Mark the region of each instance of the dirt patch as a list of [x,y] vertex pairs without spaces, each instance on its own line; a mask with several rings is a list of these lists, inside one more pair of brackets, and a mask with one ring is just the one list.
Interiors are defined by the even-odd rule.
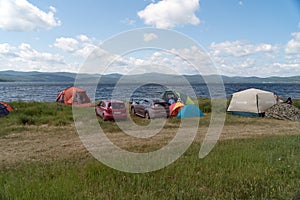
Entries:
[[[23,162],[33,162],[37,161],[42,162],[47,162],[55,160],[80,159],[91,157],[88,151],[86,150],[78,136],[74,125],[69,126],[58,127],[52,126],[33,126],[25,127],[29,130],[9,134],[0,138],[0,167],[14,165]],[[230,123],[224,126],[222,133],[220,137],[221,140],[243,138],[258,137],[264,135],[279,135],[300,134],[300,123],[296,122],[266,119],[261,119],[258,123],[254,123],[250,119],[248,124],[245,117],[242,123]],[[145,150],[153,150],[153,146],[157,149],[167,144],[173,137],[176,133],[177,129],[168,128],[168,129],[163,130],[161,134],[151,139],[139,139],[137,140],[128,136],[123,133],[108,133],[110,140],[121,148],[140,151]],[[201,143],[208,129],[206,126],[200,126],[195,141]]]
[[14,133],[4,136],[0,138],[0,150],[1,154],[0,159],[0,163],[7,165],[9,165],[21,162],[46,161],[56,160],[60,160],[78,157],[85,157],[88,153],[84,147],[79,139],[74,127],[72,126],[57,127],[49,126],[30,126],[28,131],[23,131],[19,133]]

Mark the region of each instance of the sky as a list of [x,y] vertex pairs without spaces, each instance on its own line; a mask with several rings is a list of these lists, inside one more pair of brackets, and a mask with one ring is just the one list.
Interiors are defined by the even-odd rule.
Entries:
[[[300,76],[300,0],[173,0],[112,0],[108,1],[100,0],[80,0],[76,1],[66,0],[0,0],[0,71],[7,70],[53,72],[79,72],[82,67],[93,51],[112,38],[127,31],[151,27],[176,32],[190,38],[206,52],[220,74],[230,76],[256,76],[260,77],[277,76]],[[187,74],[194,74],[192,67],[187,66],[172,57],[172,52],[176,52],[191,59],[197,59],[192,56],[199,56],[193,46],[183,48],[177,47],[170,49],[169,54],[156,50],[144,50],[126,55],[120,55],[122,62],[116,62],[107,73],[118,73],[125,74],[138,65],[156,65],[172,67],[176,73]],[[144,34],[144,41],[158,40],[160,36],[154,33]]]

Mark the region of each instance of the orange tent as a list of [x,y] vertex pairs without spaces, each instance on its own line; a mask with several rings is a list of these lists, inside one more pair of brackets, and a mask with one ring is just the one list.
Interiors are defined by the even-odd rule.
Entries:
[[87,96],[86,91],[86,90],[80,88],[74,87],[69,87],[59,92],[56,99],[56,102],[62,103],[68,105],[85,106],[89,106],[91,105],[91,101],[89,97]]
[[4,102],[0,102],[0,117],[8,115],[9,113],[13,111],[13,110],[12,106]]
[[184,107],[184,104],[180,102],[177,102],[171,105],[170,106],[169,108],[170,112],[170,116],[177,116],[178,113],[181,108]]

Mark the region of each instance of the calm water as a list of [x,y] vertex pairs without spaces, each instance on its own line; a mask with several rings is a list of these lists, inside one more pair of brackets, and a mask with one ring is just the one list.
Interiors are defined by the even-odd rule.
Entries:
[[[17,82],[9,83],[0,83],[0,101],[6,101],[8,102],[21,100],[22,101],[54,102],[58,92],[63,89],[72,86],[72,83],[15,83]],[[155,84],[147,85],[140,87],[136,85],[120,85],[117,90],[114,91],[114,85],[104,85],[102,84],[97,87],[96,93],[92,91],[90,85],[83,86],[83,88],[87,90],[88,95],[93,98],[95,93],[95,99],[97,100],[111,98],[112,96],[119,99],[126,100],[132,97],[159,97],[161,93],[165,90],[165,87]],[[225,84],[226,97],[230,97],[235,92],[250,88],[255,88],[274,92],[274,93],[283,97],[284,98],[291,97],[295,99],[300,99],[300,84],[254,84]],[[179,86],[169,86],[167,87],[191,96],[204,97],[210,97],[209,91],[205,84],[197,84],[199,85],[194,85],[190,88]],[[215,86],[211,92],[218,96],[221,87]]]

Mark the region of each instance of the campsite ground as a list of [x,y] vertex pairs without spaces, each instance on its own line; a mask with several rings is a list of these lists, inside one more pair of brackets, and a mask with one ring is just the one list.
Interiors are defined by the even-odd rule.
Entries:
[[[45,199],[169,199],[180,198],[187,199],[285,199],[289,199],[296,195],[300,196],[300,145],[300,123],[296,122],[261,118],[249,118],[227,115],[225,125],[218,143],[210,154],[203,159],[199,159],[198,155],[203,137],[207,131],[210,120],[209,112],[200,121],[198,133],[194,142],[185,154],[171,165],[155,172],[140,174],[130,174],[117,171],[106,166],[94,159],[81,143],[72,120],[70,107],[58,107],[53,104],[34,104],[17,102],[14,106],[19,110],[0,120],[0,124],[4,127],[0,131],[0,199],[40,199],[41,195]],[[162,147],[169,142],[176,132],[178,127],[179,119],[169,119],[163,130],[158,136],[148,140],[135,140],[120,132],[115,123],[99,121],[108,136],[114,143],[123,148],[138,152],[145,152]],[[146,120],[137,117],[133,120],[139,124],[147,124]],[[27,117],[29,112],[32,117]]]
[[[89,157],[89,154],[79,139],[75,126],[73,124],[65,126],[33,125],[23,127],[21,126],[17,126],[11,127],[13,130],[11,134],[0,137],[0,150],[1,154],[0,161],[0,166],[14,165],[24,162],[34,162],[39,161],[46,162],[55,160],[59,160]],[[268,119],[239,117],[228,115],[226,122],[221,135],[220,140],[251,138],[256,138],[261,136],[294,135],[300,134],[300,123],[288,121]],[[174,120],[168,123],[170,128],[165,128],[159,137],[154,137],[153,140],[135,140],[127,136],[121,132],[114,131],[107,134],[114,143],[123,148],[127,148],[133,150],[142,150],[147,151],[154,146],[159,147],[165,145],[173,137],[176,132],[176,128]],[[203,139],[204,133],[206,133],[208,128],[207,123],[209,120],[210,115],[206,113],[205,120],[199,128],[198,133],[195,139],[195,143],[200,145]],[[115,126],[115,122],[105,122],[111,126]]]

